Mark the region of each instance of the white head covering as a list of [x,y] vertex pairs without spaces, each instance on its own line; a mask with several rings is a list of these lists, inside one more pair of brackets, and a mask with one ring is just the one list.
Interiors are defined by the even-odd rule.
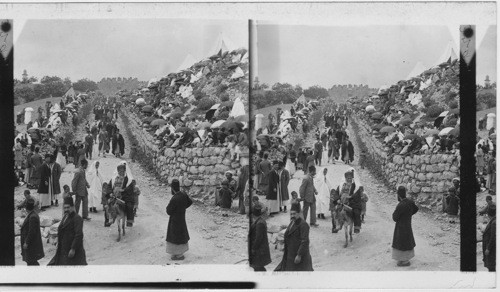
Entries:
[[134,178],[128,165],[126,161],[121,161],[114,170],[112,178],[112,185],[114,185],[115,179],[118,175],[117,167],[120,165],[125,165],[126,169],[126,173],[125,176],[128,177],[127,185],[126,186],[128,187]]

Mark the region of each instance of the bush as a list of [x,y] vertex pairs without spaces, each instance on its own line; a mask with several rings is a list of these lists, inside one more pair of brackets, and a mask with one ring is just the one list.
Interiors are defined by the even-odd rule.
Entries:
[[449,108],[452,109],[458,108],[459,102],[455,100],[453,102],[452,100],[449,104]]
[[84,103],[80,110],[80,120],[87,119],[88,119],[89,116],[93,109],[92,104],[91,102]]
[[443,108],[437,105],[433,105],[426,109],[426,114],[428,117],[435,118],[439,116],[444,110]]
[[436,104],[436,102],[431,98],[429,97],[432,95],[427,95],[429,96],[424,97],[422,100],[423,103],[426,108],[428,108]]
[[198,104],[198,109],[203,110],[207,110],[211,108],[216,102],[213,100],[207,97],[205,97],[201,99]]
[[454,101],[458,94],[454,92],[449,92],[445,94],[445,101],[446,103],[450,103]]

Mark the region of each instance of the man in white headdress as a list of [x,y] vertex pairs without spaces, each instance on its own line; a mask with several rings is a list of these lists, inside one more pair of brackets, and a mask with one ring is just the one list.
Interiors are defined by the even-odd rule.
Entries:
[[98,161],[94,161],[91,166],[88,170],[87,174],[87,178],[90,185],[89,191],[89,211],[92,212],[97,213],[96,206],[101,204],[102,191],[103,179],[101,174],[99,170],[100,162]]

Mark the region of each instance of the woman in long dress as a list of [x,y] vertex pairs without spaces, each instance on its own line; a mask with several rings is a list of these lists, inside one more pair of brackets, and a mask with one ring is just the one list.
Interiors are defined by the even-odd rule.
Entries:
[[325,219],[325,215],[329,210],[330,195],[330,191],[333,187],[331,180],[327,177],[328,169],[324,167],[322,174],[324,175],[318,175],[315,179],[314,184],[318,192],[317,199],[317,214],[318,218]]
[[87,173],[87,179],[90,185],[89,191],[89,208],[90,212],[98,213],[96,207],[101,204],[102,188],[104,181],[101,174],[99,170],[100,162],[98,161],[94,161],[91,166]]
[[66,166],[66,159],[64,155],[66,151],[66,146],[64,143],[63,139],[62,137],[58,145],[57,146],[57,156],[56,161],[60,166],[63,171]]

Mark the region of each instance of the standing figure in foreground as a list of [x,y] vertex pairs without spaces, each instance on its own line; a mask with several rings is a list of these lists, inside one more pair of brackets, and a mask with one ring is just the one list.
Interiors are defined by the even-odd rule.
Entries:
[[58,228],[58,240],[56,253],[48,265],[87,265],[86,254],[83,245],[83,219],[75,212],[73,198],[71,197],[65,197],[63,206],[65,214]]
[[496,272],[496,206],[493,206],[487,209],[487,213],[490,220],[487,225],[483,234],[483,240],[482,245],[484,266],[491,272]]
[[26,210],[28,213],[21,228],[21,246],[22,250],[21,252],[23,260],[27,263],[28,266],[39,266],[38,260],[45,256],[41,237],[40,224],[40,220],[38,214],[34,211],[35,207],[35,200],[32,198],[28,198],[26,204]]
[[72,190],[75,194],[76,205],[75,207],[77,215],[79,213],[80,205],[83,201],[82,211],[82,215],[84,220],[91,220],[88,216],[89,209],[88,208],[88,192],[87,188],[90,188],[90,186],[86,179],[86,175],[85,172],[87,168],[88,164],[87,159],[82,159],[80,162],[80,167],[75,173],[71,185]]
[[185,258],[183,254],[189,250],[188,240],[190,239],[185,218],[186,209],[190,207],[192,203],[192,201],[186,193],[180,190],[180,184],[178,179],[174,179],[171,184],[172,197],[166,209],[167,214],[170,216],[166,239],[167,242],[166,247],[166,252],[172,255],[171,260],[182,260]]
[[410,261],[414,256],[414,247],[416,246],[411,225],[411,218],[418,210],[418,208],[412,200],[406,198],[406,188],[403,186],[399,186],[397,192],[399,204],[397,206],[392,216],[396,223],[394,231],[392,247],[392,258],[397,261],[397,266],[410,266]]
[[309,249],[309,226],[305,220],[300,217],[300,205],[296,204],[291,205],[290,213],[291,221],[284,235],[284,252],[282,260],[275,270],[276,271],[313,271],[312,260]]
[[262,206],[260,205],[255,205],[252,209],[252,223],[250,228],[250,232],[249,236],[251,245],[250,261],[250,265],[256,272],[261,271],[266,271],[265,266],[271,263],[271,259],[270,255],[269,244],[267,234],[267,223],[263,217]]

